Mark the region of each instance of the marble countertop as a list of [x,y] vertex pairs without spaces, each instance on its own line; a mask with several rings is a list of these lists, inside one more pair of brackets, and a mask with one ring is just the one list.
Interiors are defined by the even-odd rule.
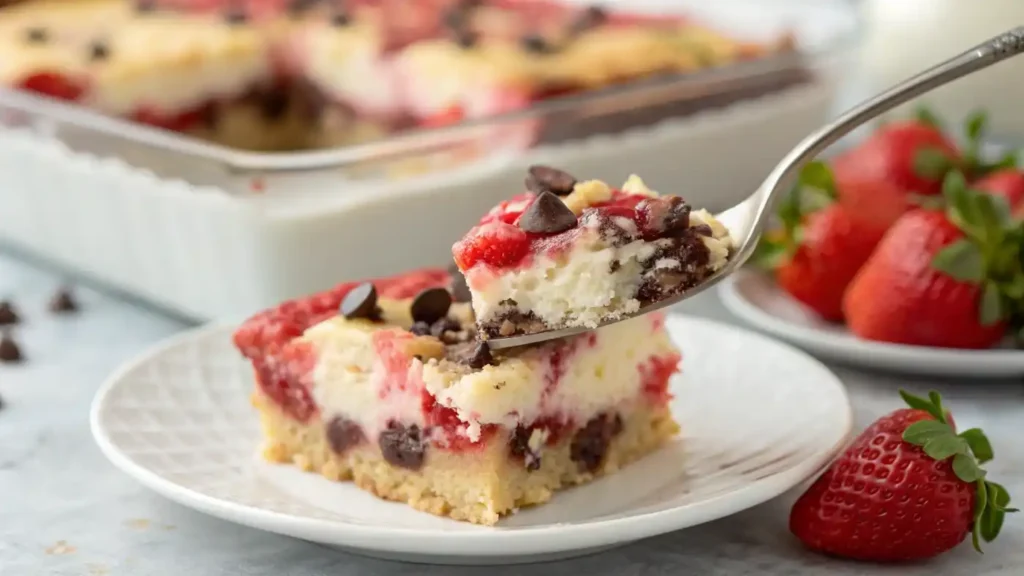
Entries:
[[[224,522],[176,505],[144,488],[108,463],[93,443],[88,430],[88,406],[97,387],[120,364],[161,339],[186,328],[186,324],[117,297],[80,287],[76,292],[83,309],[75,316],[52,316],[45,305],[60,283],[60,277],[0,254],[0,296],[13,299],[27,321],[15,332],[28,360],[21,366],[0,365],[0,395],[6,404],[0,411],[0,575],[260,576],[300,576],[376,574],[513,575],[524,567],[492,568],[422,566],[369,559]],[[564,575],[717,574],[770,576],[796,574],[866,575],[870,574],[1007,576],[1024,572],[1024,517],[1008,518],[1003,534],[979,557],[967,544],[933,562],[913,567],[885,568],[828,559],[803,551],[786,528],[788,507],[796,495],[788,494],[773,501],[722,520],[587,557],[541,565],[535,570]],[[895,390],[901,385],[920,391],[934,386],[944,393],[962,427],[984,426],[996,446],[997,458],[988,468],[1011,492],[1024,497],[1024,443],[1019,440],[1024,414],[1024,386],[1021,382],[915,381],[835,367],[851,392],[860,426],[899,405]],[[682,311],[734,323],[712,292],[687,303]]]

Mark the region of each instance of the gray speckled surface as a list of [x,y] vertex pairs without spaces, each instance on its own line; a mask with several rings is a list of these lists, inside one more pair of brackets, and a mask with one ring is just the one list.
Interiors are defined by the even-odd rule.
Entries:
[[[113,468],[95,448],[88,431],[88,407],[94,391],[115,367],[155,342],[186,327],[181,323],[107,295],[83,289],[77,291],[85,309],[75,317],[54,317],[45,312],[46,300],[59,283],[59,278],[0,255],[0,295],[13,297],[28,321],[16,331],[30,361],[19,367],[0,366],[0,392],[7,405],[0,413],[0,574],[6,576],[53,575],[212,576],[299,576],[375,574],[394,576],[408,574],[517,574],[525,568],[436,567],[371,560],[217,520],[164,500]],[[530,570],[563,575],[716,574],[772,576],[794,574],[930,574],[992,576],[1024,573],[1024,517],[1010,518],[1002,536],[980,557],[964,546],[938,560],[915,567],[885,568],[826,559],[801,550],[786,529],[787,510],[795,495],[789,495],[724,520],[583,558],[540,565]],[[909,381],[847,369],[837,369],[854,397],[858,426],[897,406],[895,390],[900,384],[921,390],[936,384],[954,408],[961,427],[983,426],[994,441],[999,456],[988,469],[1012,491],[1024,498],[1024,383],[1003,383]],[[731,321],[713,292],[686,304],[685,312]]]

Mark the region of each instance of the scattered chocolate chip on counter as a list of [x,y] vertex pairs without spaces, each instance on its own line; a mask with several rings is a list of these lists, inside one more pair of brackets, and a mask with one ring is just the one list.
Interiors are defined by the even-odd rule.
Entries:
[[540,165],[532,165],[528,171],[528,176],[525,183],[527,190],[539,194],[545,191],[551,192],[559,196],[563,196],[572,193],[577,182],[576,178],[564,171],[551,167]]
[[24,360],[23,355],[19,346],[8,331],[4,331],[0,337],[0,363],[18,363]]
[[577,221],[576,215],[557,196],[550,192],[545,191],[540,193],[520,217],[518,223],[518,227],[527,233],[544,234],[555,234],[569,230],[576,226]]
[[443,318],[447,315],[452,303],[452,296],[446,288],[431,288],[422,291],[412,301],[410,312],[414,322],[422,322],[428,324],[432,324]]
[[375,286],[369,282],[365,282],[351,289],[342,300],[340,307],[341,314],[347,319],[355,319],[359,318],[364,319],[375,320],[379,318],[379,310],[377,306],[378,298]]
[[48,307],[51,312],[55,314],[70,314],[78,311],[79,307],[70,289],[66,287],[60,289],[51,299]]
[[17,324],[20,322],[20,317],[13,304],[9,301],[3,300],[5,301],[0,301],[0,326],[9,326]]

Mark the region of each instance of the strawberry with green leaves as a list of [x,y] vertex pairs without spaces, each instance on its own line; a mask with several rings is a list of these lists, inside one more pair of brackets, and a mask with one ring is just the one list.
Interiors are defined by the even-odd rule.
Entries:
[[849,330],[864,339],[912,345],[972,349],[988,348],[999,342],[1006,333],[1008,322],[1024,298],[1024,270],[1022,264],[1023,225],[1011,217],[1007,202],[1000,197],[968,189],[962,175],[953,172],[944,183],[944,208],[940,210],[923,208],[906,213],[889,230],[849,286],[843,299],[843,311]]
[[861,265],[865,262],[884,233],[886,228],[861,217],[835,200],[843,193],[837,190],[830,169],[823,162],[813,162],[804,167],[798,183],[779,207],[778,214],[781,228],[763,238],[754,257],[757,264],[773,271],[777,283],[794,298],[828,321],[842,321],[842,295]]
[[926,399],[903,391],[899,392],[909,407],[886,415],[867,428],[794,504],[790,517],[790,529],[808,548],[828,554],[858,560],[885,562],[920,560],[934,557],[959,545],[969,534],[977,551],[981,552],[981,541],[992,542],[1001,530],[1006,513],[1017,511],[1009,506],[1011,497],[1002,486],[989,480],[981,465],[994,457],[992,446],[982,430],[974,428],[957,433],[952,417],[943,406],[939,393],[931,392]]
[[1017,218],[1024,217],[1024,173],[1015,168],[1004,168],[993,172],[982,178],[971,183],[971,189],[982,191],[1005,198],[1009,205],[1012,213]]

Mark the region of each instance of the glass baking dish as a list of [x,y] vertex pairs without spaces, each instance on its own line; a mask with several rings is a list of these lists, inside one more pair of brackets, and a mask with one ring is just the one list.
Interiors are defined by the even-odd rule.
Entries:
[[[0,88],[0,128],[25,128],[56,139],[71,149],[102,157],[115,157],[164,177],[183,179],[193,184],[217,186],[232,195],[295,193],[297,181],[292,177],[279,180],[289,184],[287,190],[275,185],[277,175],[314,174],[329,175],[333,182],[395,181],[484,164],[493,167],[536,147],[564,145],[653,125],[672,118],[690,116],[821,80],[821,74],[833,74],[839,58],[856,38],[856,20],[844,2],[822,3],[783,2],[766,13],[775,15],[771,22],[758,15],[756,29],[735,16],[767,11],[755,3],[737,1],[717,2],[711,11],[698,2],[672,1],[671,11],[698,12],[698,19],[748,39],[779,33],[784,25],[792,32],[796,50],[685,75],[660,77],[576,95],[547,99],[522,110],[439,128],[416,129],[362,144],[314,151],[262,153],[232,149],[175,133],[101,115],[86,109],[13,90]],[[631,11],[664,11],[669,4],[649,1],[628,5]],[[817,11],[814,18],[793,20],[800,12]]]

